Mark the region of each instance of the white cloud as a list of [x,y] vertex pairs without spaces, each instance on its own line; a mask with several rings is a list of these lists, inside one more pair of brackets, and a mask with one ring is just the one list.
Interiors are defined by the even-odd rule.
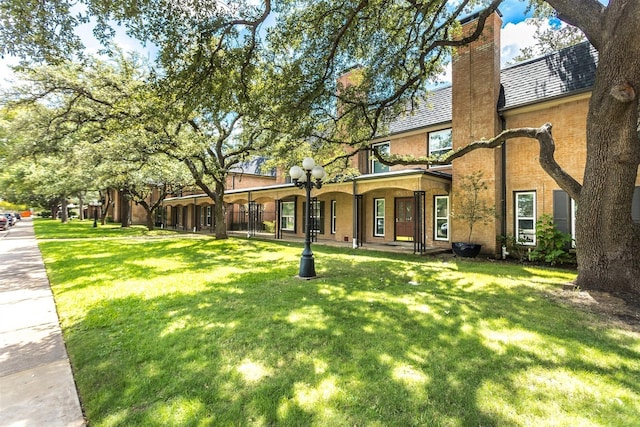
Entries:
[[[504,65],[505,63],[510,61],[519,54],[522,48],[535,45],[534,34],[537,28],[529,22],[529,19],[516,24],[508,23],[502,28],[501,35],[501,64]],[[550,26],[546,22],[541,29],[544,31]]]

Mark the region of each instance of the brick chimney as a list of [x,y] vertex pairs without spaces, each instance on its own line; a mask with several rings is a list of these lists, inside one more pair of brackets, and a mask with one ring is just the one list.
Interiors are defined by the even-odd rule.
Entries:
[[[452,135],[454,150],[481,139],[493,137],[501,131],[501,123],[497,111],[500,89],[500,32],[502,21],[498,13],[493,13],[485,22],[483,32],[477,40],[458,49],[452,60]],[[489,204],[500,208],[500,173],[501,159],[499,150],[486,150],[482,149],[468,154],[453,162],[452,210],[455,215],[456,205],[455,195],[459,190],[460,177],[479,170],[483,170],[483,177],[489,188],[484,195]],[[483,252],[496,252],[496,238],[499,222],[497,218],[488,225],[475,224],[472,238],[473,243],[483,244]],[[452,220],[452,241],[467,241],[468,229],[466,225],[457,221],[454,216]],[[463,21],[463,35],[467,36],[474,32],[478,24],[477,14]]]
[[[362,91],[359,88],[363,80],[363,69],[357,65],[345,70],[337,79],[337,85],[336,89],[338,94],[346,94],[350,92],[352,96],[363,98],[367,95]],[[368,156],[366,152],[360,152],[351,158],[351,167],[358,170],[362,173],[366,173],[368,169]],[[337,112],[339,116],[343,114],[343,106],[338,102],[338,110]],[[352,148],[345,145],[345,151],[352,152]]]

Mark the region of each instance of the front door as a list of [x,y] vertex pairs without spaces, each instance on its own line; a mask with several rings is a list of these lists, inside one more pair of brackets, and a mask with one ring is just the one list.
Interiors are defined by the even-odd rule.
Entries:
[[414,201],[412,197],[407,198],[399,198],[395,199],[395,232],[396,240],[401,241],[413,241],[414,229]]

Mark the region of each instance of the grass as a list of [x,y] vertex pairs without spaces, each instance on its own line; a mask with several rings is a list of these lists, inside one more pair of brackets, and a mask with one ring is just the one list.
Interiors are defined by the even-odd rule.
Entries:
[[149,231],[146,226],[135,225],[123,228],[120,223],[108,223],[104,225],[97,223],[97,227],[93,227],[93,220],[71,220],[63,224],[59,220],[45,219],[35,219],[34,224],[35,230],[39,239],[58,239],[81,238],[96,238],[150,236],[160,236],[177,234],[175,231],[160,229]]
[[[301,246],[296,244],[235,239],[220,241],[207,237],[142,239],[127,237],[110,239],[50,240],[40,242],[58,308],[83,407],[91,426],[268,426],[637,426],[640,419],[640,335],[611,326],[596,316],[556,302],[548,293],[574,278],[574,272],[472,261],[445,261],[424,257],[314,246],[318,279],[309,281],[296,279]],[[37,221],[36,234],[64,236],[63,224]]]

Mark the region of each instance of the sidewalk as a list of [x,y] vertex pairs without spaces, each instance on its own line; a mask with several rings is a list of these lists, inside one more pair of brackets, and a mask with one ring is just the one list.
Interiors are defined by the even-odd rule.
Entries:
[[0,310],[0,427],[58,426],[73,427],[85,425],[65,346],[63,340],[56,309],[41,255],[34,236],[32,219],[25,218],[8,231],[0,231]]

